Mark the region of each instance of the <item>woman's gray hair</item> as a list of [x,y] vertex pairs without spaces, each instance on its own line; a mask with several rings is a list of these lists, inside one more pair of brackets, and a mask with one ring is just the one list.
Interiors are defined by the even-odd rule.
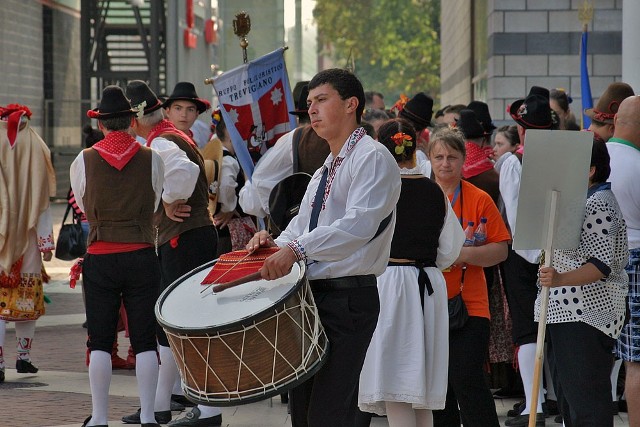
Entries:
[[460,130],[455,128],[446,127],[436,131],[430,138],[428,153],[430,155],[436,143],[440,143],[449,148],[462,153],[464,159],[466,155],[465,139],[463,134]]

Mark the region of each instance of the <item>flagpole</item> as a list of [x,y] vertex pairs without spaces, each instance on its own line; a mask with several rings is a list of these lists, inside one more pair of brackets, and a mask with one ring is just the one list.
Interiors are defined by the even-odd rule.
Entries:
[[247,52],[247,48],[249,44],[246,37],[250,31],[251,27],[251,23],[249,15],[245,11],[241,11],[241,12],[235,15],[235,19],[233,21],[234,34],[240,38],[240,46],[243,52],[243,62],[245,65],[248,61]]
[[581,120],[582,128],[584,129],[590,127],[590,119],[584,112],[585,110],[593,107],[593,100],[590,86],[587,62],[588,23],[593,19],[593,5],[586,0],[585,0],[578,13],[579,19],[583,24],[580,51],[580,67],[581,97],[582,109]]

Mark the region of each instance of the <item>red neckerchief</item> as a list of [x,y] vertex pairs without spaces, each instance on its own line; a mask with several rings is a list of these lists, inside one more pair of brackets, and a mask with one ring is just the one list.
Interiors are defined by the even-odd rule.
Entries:
[[465,142],[466,152],[466,158],[463,167],[463,177],[466,179],[473,177],[493,168],[493,164],[487,156],[487,152],[483,148],[472,142]]
[[107,134],[104,139],[96,143],[92,146],[107,163],[119,170],[122,170],[132,157],[137,153],[140,148],[140,144],[131,135],[124,131],[112,131]]
[[163,134],[171,134],[179,137],[183,139],[189,143],[196,148],[195,142],[185,133],[179,130],[167,119],[163,119],[153,128],[147,136],[147,146],[149,147],[152,141],[157,137]]

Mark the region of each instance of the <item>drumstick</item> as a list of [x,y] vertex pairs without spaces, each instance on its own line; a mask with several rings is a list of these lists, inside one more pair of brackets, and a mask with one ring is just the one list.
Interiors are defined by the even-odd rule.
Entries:
[[252,273],[246,276],[237,279],[228,283],[215,285],[212,290],[213,293],[217,293],[229,288],[231,288],[248,282],[255,281],[261,278],[261,274],[258,270],[258,272]]
[[[227,271],[224,272],[216,279],[219,280],[223,277],[240,263],[246,259],[252,253],[248,253],[230,267]],[[212,285],[213,284],[210,284],[199,293],[202,293],[209,289]]]

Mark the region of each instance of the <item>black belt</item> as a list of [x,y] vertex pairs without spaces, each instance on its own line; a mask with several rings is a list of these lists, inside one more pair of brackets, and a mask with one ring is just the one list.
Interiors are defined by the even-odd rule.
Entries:
[[389,261],[387,266],[413,266],[417,268],[419,272],[418,279],[419,290],[421,301],[421,305],[424,309],[424,294],[425,288],[429,296],[433,294],[434,290],[427,274],[424,270],[425,267],[436,267],[435,261],[409,261],[403,262]]
[[347,276],[335,278],[312,280],[309,281],[312,291],[329,291],[349,289],[369,287],[373,287],[377,286],[376,276],[372,274],[366,275]]

